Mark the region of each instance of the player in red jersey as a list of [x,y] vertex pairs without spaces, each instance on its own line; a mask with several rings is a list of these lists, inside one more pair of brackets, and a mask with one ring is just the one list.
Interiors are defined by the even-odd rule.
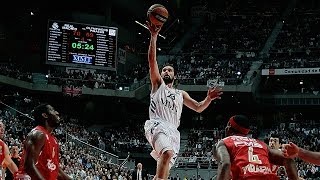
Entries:
[[53,180],[62,179],[67,180],[72,179],[62,171],[59,166],[59,145],[57,140],[52,133],[55,128],[59,126],[60,120],[59,114],[50,104],[42,104],[35,108],[33,113],[35,121],[38,125],[28,134],[24,143],[24,148],[19,170],[19,174],[15,179],[29,179],[28,175],[33,180]]
[[6,166],[11,172],[11,173],[15,173],[19,170],[18,169],[16,165],[12,160],[10,155],[8,146],[6,145],[4,141],[1,140],[2,138],[3,140],[5,130],[5,126],[4,126],[3,122],[0,121],[0,176],[0,180],[4,180],[5,178],[5,174],[2,166]]
[[227,137],[218,142],[216,146],[213,150],[214,157],[218,160],[218,165],[217,180],[223,180],[230,179],[230,171],[233,180],[274,180],[279,179],[271,170],[271,163],[278,165],[285,166],[289,179],[295,180],[298,179],[296,166],[293,160],[286,158],[282,155],[281,151],[271,149],[263,142],[259,140],[248,137],[246,137],[250,131],[249,126],[249,121],[246,116],[241,115],[237,115],[230,118],[225,130]]

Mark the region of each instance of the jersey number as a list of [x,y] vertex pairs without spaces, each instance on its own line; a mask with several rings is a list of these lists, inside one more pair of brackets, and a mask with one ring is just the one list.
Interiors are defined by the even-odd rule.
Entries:
[[253,154],[253,147],[249,147],[248,150],[248,158],[249,162],[258,164],[262,164],[261,160],[259,159],[258,155]]

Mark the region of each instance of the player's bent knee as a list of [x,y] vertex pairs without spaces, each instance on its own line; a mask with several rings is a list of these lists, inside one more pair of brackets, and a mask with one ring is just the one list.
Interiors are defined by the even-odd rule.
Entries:
[[172,150],[167,150],[163,152],[162,155],[163,158],[169,160],[173,157],[174,153]]

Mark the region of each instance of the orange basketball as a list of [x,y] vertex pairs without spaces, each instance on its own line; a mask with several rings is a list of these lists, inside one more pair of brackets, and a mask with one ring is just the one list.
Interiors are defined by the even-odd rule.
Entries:
[[148,11],[147,15],[151,23],[157,26],[160,25],[162,25],[167,21],[169,14],[167,10],[163,5],[159,4],[153,4],[148,10]]

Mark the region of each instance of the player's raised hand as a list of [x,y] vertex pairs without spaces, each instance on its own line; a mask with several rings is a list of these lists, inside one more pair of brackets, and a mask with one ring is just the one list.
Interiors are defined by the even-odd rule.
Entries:
[[288,158],[293,158],[298,156],[299,151],[299,147],[295,144],[291,142],[288,144],[283,144],[282,147],[282,151],[284,156]]
[[221,99],[221,95],[223,94],[222,89],[221,87],[213,87],[215,88],[210,88],[208,91],[207,95],[211,100],[220,99]]
[[146,21],[147,26],[152,36],[157,36],[159,33],[162,27],[162,25],[158,25],[158,26],[153,24],[148,21]]

